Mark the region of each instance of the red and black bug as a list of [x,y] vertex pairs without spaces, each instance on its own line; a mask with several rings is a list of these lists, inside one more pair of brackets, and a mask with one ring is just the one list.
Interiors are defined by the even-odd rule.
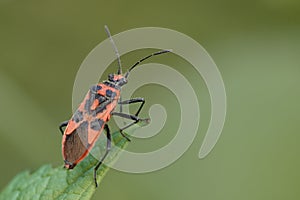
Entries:
[[[118,51],[107,26],[104,27],[117,55],[118,65],[118,70],[116,74],[109,74],[108,79],[91,87],[82,102],[74,113],[71,119],[62,123],[59,127],[60,130],[63,135],[62,144],[62,152],[64,160],[64,166],[68,169],[72,169],[87,156],[89,152],[93,147],[97,139],[104,129],[107,135],[107,140],[106,151],[105,153],[97,164],[94,169],[94,179],[96,187],[98,186],[96,178],[97,170],[100,166],[109,152],[111,147],[111,136],[109,127],[107,123],[112,115],[121,117],[132,120],[133,122],[120,129],[120,133],[129,141],[131,140],[122,131],[126,129],[142,120],[149,120],[139,118],[138,116],[145,102],[144,98],[135,98],[122,101],[120,95],[121,87],[127,83],[127,80],[130,73],[139,63],[153,56],[169,52],[171,50],[164,50],[153,53],[136,62],[125,74],[122,74],[122,70],[120,57]],[[134,115],[123,113],[120,109],[119,113],[114,111],[117,105],[131,104],[140,102],[140,106]],[[66,126],[65,130],[62,129]]]

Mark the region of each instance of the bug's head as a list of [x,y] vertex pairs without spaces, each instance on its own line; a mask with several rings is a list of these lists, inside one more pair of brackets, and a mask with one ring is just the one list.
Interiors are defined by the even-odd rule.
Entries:
[[108,76],[108,80],[111,82],[115,83],[116,85],[121,86],[125,85],[127,82],[127,77],[126,79],[123,75],[119,74],[109,74]]

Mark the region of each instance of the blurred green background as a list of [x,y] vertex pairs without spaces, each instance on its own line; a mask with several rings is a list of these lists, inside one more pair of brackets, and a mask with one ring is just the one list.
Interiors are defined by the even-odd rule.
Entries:
[[[174,55],[168,55],[150,60],[169,64],[189,78],[198,95],[201,111],[201,120],[199,132],[191,147],[177,162],[166,168],[152,173],[142,174],[129,174],[111,170],[104,179],[93,199],[121,199],[126,200],[145,199],[205,199],[209,200],[270,199],[300,199],[299,118],[300,86],[300,2],[296,0],[210,1],[156,1],[74,1],[0,0],[0,112],[0,160],[0,188],[4,187],[14,175],[24,170],[33,170],[46,163],[50,163],[54,166],[62,166],[61,145],[61,136],[57,127],[60,122],[70,117],[73,82],[79,66],[88,53],[100,42],[106,38],[103,27],[106,23],[114,34],[136,27],[155,26],[173,29],[189,35],[203,45],[217,64],[224,80],[228,101],[228,109],[226,122],[221,138],[209,156],[202,160],[198,160],[198,154],[210,117],[210,108],[209,95],[201,77],[196,75],[188,64]],[[179,117],[178,104],[173,95],[164,88],[157,86],[145,86],[136,91],[136,96],[144,96],[148,101],[142,115],[147,117],[147,110],[152,103],[162,103],[170,113],[165,127],[158,136],[147,140],[136,139],[129,145],[129,149],[143,151],[162,146],[172,138],[177,130]],[[128,66],[147,52],[153,52],[146,50],[122,56],[123,64]],[[165,91],[164,100],[158,95]],[[108,70],[114,71],[113,67]]]

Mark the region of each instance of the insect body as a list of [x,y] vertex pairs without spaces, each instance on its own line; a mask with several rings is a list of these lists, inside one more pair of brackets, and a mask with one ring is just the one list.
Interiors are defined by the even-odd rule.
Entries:
[[116,106],[120,95],[120,91],[118,89],[107,86],[104,82],[96,85],[91,87],[91,88],[86,95],[83,101],[75,112],[72,118],[68,122],[68,124],[64,132],[63,139],[63,154],[65,162],[65,168],[71,169],[75,167],[87,154],[89,150],[90,150],[102,131],[106,122],[109,121],[112,112]]
[[[98,138],[104,129],[107,135],[107,144],[105,153],[97,164],[94,169],[94,181],[97,188],[96,172],[109,152],[111,147],[111,136],[109,127],[107,123],[112,115],[113,115],[133,120],[133,122],[120,129],[120,133],[128,140],[131,141],[122,131],[126,129],[142,120],[149,120],[139,118],[138,116],[145,102],[144,98],[137,98],[121,101],[120,95],[121,87],[127,83],[127,80],[131,70],[135,68],[141,62],[153,56],[169,52],[169,50],[163,50],[147,56],[137,62],[123,75],[122,72],[120,57],[117,49],[107,27],[105,26],[106,31],[113,46],[118,59],[119,68],[117,74],[109,74],[108,79],[98,84],[91,87],[87,93],[83,101],[75,112],[70,120],[62,123],[59,128],[63,135],[62,144],[62,153],[64,158],[65,168],[72,169],[87,156],[89,152],[93,147]],[[140,106],[134,115],[114,111],[117,105],[131,104],[133,103],[140,103]],[[64,131],[62,128],[66,127]]]

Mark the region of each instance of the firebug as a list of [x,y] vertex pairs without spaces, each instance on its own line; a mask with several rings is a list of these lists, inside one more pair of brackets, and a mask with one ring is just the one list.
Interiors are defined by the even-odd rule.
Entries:
[[[122,70],[120,56],[107,26],[104,27],[116,54],[118,62],[118,70],[116,74],[109,74],[108,79],[91,87],[90,88],[82,102],[74,113],[71,119],[60,124],[59,129],[63,135],[62,142],[62,153],[64,160],[64,167],[68,169],[72,169],[85,158],[93,147],[95,143],[104,129],[106,133],[107,141],[105,153],[100,160],[94,167],[94,179],[96,187],[98,186],[96,177],[98,169],[111,149],[111,136],[110,129],[107,123],[110,119],[112,115],[132,120],[133,122],[120,128],[120,134],[129,141],[131,140],[123,133],[124,130],[137,123],[144,120],[146,121],[150,119],[142,119],[138,117],[141,110],[145,103],[144,98],[134,98],[127,100],[121,100],[120,96],[121,88],[127,83],[130,72],[143,61],[153,56],[170,52],[170,50],[162,50],[151,54],[141,59],[131,66],[127,72],[123,75]],[[131,114],[123,113],[120,108],[120,112],[116,112],[115,109],[118,104],[121,106],[125,104],[133,104],[135,103],[141,103],[138,109],[133,115]]]

